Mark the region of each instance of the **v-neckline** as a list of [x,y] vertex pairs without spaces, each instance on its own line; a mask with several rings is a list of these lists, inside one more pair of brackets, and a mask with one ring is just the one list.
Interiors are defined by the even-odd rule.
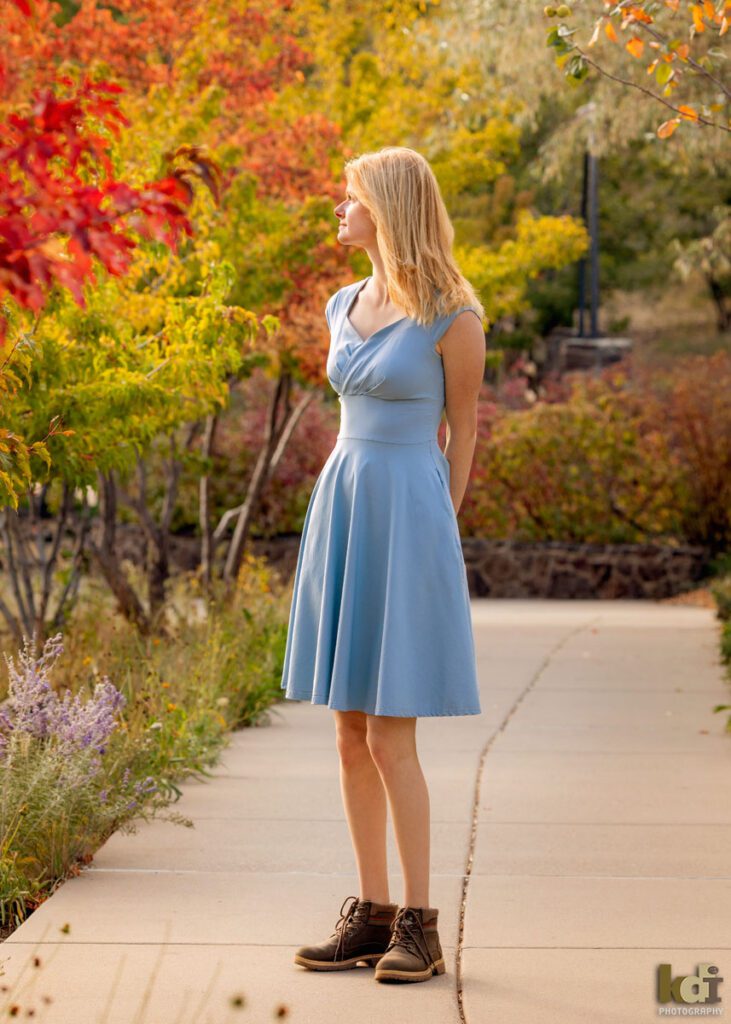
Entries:
[[360,344],[364,345],[369,343],[373,337],[390,327],[392,327],[408,319],[408,316],[404,316],[395,321],[380,328],[375,331],[366,338],[362,338],[350,319],[350,312],[355,304],[356,300],[358,296],[373,275],[368,275],[362,282],[359,288],[357,288],[345,312],[345,320],[357,338]]

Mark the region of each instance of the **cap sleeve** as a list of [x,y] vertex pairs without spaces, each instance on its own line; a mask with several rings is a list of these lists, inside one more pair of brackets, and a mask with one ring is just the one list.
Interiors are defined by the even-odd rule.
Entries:
[[325,315],[329,329],[332,330],[332,323],[338,297],[340,290],[338,290],[332,295],[331,295],[326,304],[325,311]]
[[458,315],[466,310],[470,310],[479,318],[482,327],[482,320],[479,313],[475,307],[470,305],[464,305],[451,313],[439,318],[435,321],[434,330],[432,338],[433,345],[438,342]]

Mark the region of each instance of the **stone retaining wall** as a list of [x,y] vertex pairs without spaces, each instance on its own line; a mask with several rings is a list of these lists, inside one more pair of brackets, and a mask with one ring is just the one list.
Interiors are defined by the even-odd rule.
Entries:
[[710,553],[703,547],[680,546],[674,547],[655,543],[606,545],[600,544],[556,542],[530,543],[463,538],[463,546],[470,590],[472,596],[571,598],[665,598],[692,588],[704,574]]
[[[471,596],[570,598],[666,598],[693,588],[704,575],[709,555],[704,547],[672,546],[653,543],[612,545],[558,542],[522,543],[465,537],[462,542]],[[253,542],[255,553],[265,555],[286,579],[294,572],[300,536],[284,536],[267,541],[261,540]]]

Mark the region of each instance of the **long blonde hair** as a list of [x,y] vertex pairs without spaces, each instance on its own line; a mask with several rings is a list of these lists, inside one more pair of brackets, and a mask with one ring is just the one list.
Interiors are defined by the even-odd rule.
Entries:
[[452,253],[454,230],[432,169],[426,159],[416,151],[407,147],[387,146],[377,151],[364,153],[346,162],[344,170],[349,189],[368,210],[377,232],[379,251],[384,264],[389,298],[411,318],[424,325],[465,305],[472,305],[484,321],[485,312],[472,286],[459,271]]

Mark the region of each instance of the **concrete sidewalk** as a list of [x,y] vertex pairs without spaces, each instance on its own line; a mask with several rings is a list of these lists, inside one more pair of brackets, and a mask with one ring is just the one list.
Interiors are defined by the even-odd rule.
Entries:
[[[270,725],[235,733],[212,781],[186,783],[176,810],[194,820],[194,830],[161,821],[141,825],[137,835],[113,835],[82,875],[67,882],[0,947],[6,985],[22,977],[35,979],[30,993],[16,999],[47,1024],[212,1024],[272,1021],[283,1004],[293,1024],[407,1024],[426,1021],[444,1024],[643,1024],[657,1019],[656,965],[669,962],[673,976],[694,974],[700,962],[719,966],[721,1007],[731,1000],[731,740],[722,733],[726,715],[712,714],[714,704],[731,702],[717,654],[718,624],[710,610],[648,602],[474,600],[473,611],[483,702],[482,716],[419,719],[416,735],[432,801],[431,903],[438,908],[447,973],[417,985],[379,985],[368,968],[325,974],[306,971],[291,962],[295,947],[330,935],[345,897],[359,891],[342,805],[333,716],[326,708],[288,701],[272,710]],[[391,900],[403,899],[400,865],[389,821]],[[243,1010],[228,1006],[237,992],[245,998]],[[29,966],[33,953],[41,956],[41,968]],[[44,1008],[43,992],[55,1000]]]

